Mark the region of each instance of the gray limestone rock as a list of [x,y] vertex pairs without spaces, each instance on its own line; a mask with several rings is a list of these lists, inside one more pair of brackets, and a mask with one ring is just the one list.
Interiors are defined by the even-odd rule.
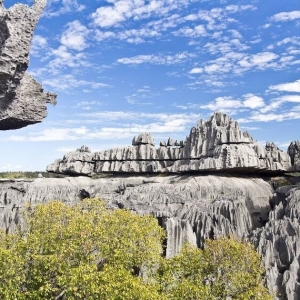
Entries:
[[292,165],[289,171],[300,171],[300,141],[298,140],[296,141],[291,142],[289,146],[287,151],[289,155],[291,158],[291,163]]
[[93,155],[88,147],[83,145],[82,147],[73,152],[71,152],[65,155],[62,160],[57,160],[52,164],[47,166],[46,170],[49,172],[62,174],[75,175],[93,175],[94,166]]
[[150,145],[155,146],[155,143],[153,138],[151,134],[152,133],[143,133],[139,135],[134,137],[132,143],[132,145],[136,146],[141,145]]
[[217,237],[232,234],[239,237],[248,237],[255,228],[260,227],[259,216],[265,219],[270,209],[269,201],[272,195],[272,187],[262,179],[256,178],[249,179],[236,177],[208,176],[190,176],[176,175],[163,177],[155,176],[129,176],[92,179],[87,177],[39,178],[30,181],[14,180],[0,180],[0,227],[12,232],[22,221],[14,208],[20,209],[27,203],[34,205],[56,199],[70,204],[82,200],[80,191],[84,189],[93,197],[98,197],[106,201],[109,208],[117,208],[122,204],[124,208],[135,211],[141,215],[151,214],[162,224],[167,228],[168,235],[167,256],[171,256],[177,253],[186,240],[203,247],[204,240],[211,237]]
[[128,176],[93,179],[86,177],[69,177],[57,179],[40,178],[33,180],[0,180],[0,227],[9,232],[14,231],[17,226],[24,226],[21,212],[27,203],[34,205],[56,199],[71,204],[82,200],[82,190],[86,192],[92,197],[98,197],[106,201],[109,208],[114,209],[122,208],[131,210],[141,215],[151,214],[157,219],[159,224],[165,228],[167,232],[166,256],[170,257],[178,253],[185,242],[189,242],[202,248],[206,239],[222,237],[230,234],[237,237],[252,241],[263,257],[263,263],[266,268],[266,282],[269,289],[279,300],[298,300],[300,291],[299,283],[300,275],[300,186],[286,186],[278,188],[275,194],[271,185],[262,179],[253,177],[211,176],[171,175],[173,176]]
[[255,230],[251,240],[263,256],[263,260],[267,273],[266,279],[268,287],[271,292],[276,293],[278,299],[286,300],[295,300],[299,299],[300,291],[300,267],[299,269],[300,258],[300,186],[287,186],[277,189],[271,201],[272,210],[269,214],[269,220],[264,227]]
[[47,113],[46,103],[56,104],[56,95],[52,93],[44,93],[42,86],[29,75],[26,72],[28,66],[30,45],[35,27],[46,5],[47,0],[36,0],[31,7],[21,4],[17,4],[6,10],[0,1],[0,130],[16,129],[42,121],[46,117]]
[[[283,172],[289,169],[291,165],[290,156],[276,147],[275,143],[267,143],[266,147],[264,148],[254,141],[248,132],[242,132],[239,127],[238,123],[225,114],[220,113],[216,113],[207,121],[200,120],[196,127],[192,128],[189,135],[184,142],[169,138],[167,142],[167,148],[165,142],[161,142],[159,148],[155,148],[153,137],[147,132],[133,138],[132,146],[117,148],[96,152],[88,163],[94,162],[94,169],[91,169],[90,174],[84,173],[86,176],[95,173],[116,173],[120,172],[125,173],[167,173],[198,172],[233,171],[250,172],[248,171],[275,172]],[[68,174],[68,167],[73,170],[72,164],[75,160],[78,165],[78,159],[74,159],[73,155],[77,156],[76,152],[72,152],[65,156],[61,163],[65,166],[64,169]],[[51,171],[56,171],[50,166]],[[81,169],[76,165],[76,169]],[[59,164],[58,160],[55,165]]]

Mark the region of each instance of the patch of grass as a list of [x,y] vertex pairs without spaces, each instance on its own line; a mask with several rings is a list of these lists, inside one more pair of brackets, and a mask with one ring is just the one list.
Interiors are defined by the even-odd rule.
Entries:
[[30,171],[26,171],[22,172],[0,172],[0,179],[33,179],[38,178],[40,177],[39,173],[40,174],[45,178],[61,178],[66,177],[65,175],[52,173],[35,171],[34,172]]

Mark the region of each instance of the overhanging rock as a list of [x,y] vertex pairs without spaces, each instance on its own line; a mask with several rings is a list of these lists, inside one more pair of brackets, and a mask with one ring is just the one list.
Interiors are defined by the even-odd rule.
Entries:
[[3,5],[3,1],[0,1],[0,130],[6,130],[22,128],[28,125],[40,122],[46,117],[47,113],[46,103],[56,105],[56,95],[52,93],[45,93],[41,85],[30,75],[26,72],[29,62],[29,57],[30,45],[35,27],[46,5],[47,0],[36,0],[31,7],[21,4],[17,4],[6,10]]

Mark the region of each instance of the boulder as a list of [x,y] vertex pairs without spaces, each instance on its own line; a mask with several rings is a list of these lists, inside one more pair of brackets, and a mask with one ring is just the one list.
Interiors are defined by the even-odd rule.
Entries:
[[26,72],[29,62],[29,51],[34,29],[46,5],[47,0],[36,0],[31,7],[21,4],[16,4],[6,10],[3,5],[3,1],[0,2],[0,130],[16,129],[42,121],[47,115],[46,103],[56,104],[56,95],[52,93],[44,93],[42,86],[30,75]]

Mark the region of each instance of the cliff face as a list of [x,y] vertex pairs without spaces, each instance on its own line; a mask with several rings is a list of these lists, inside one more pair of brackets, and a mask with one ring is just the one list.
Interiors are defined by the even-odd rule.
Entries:
[[133,139],[132,146],[117,148],[94,153],[82,151],[83,148],[67,154],[61,160],[57,160],[52,164],[47,167],[47,171],[58,173],[86,175],[101,173],[176,173],[196,171],[199,172],[215,171],[219,170],[226,171],[240,171],[247,172],[251,171],[274,172],[280,172],[288,170],[291,166],[290,156],[276,147],[275,143],[267,143],[266,147],[264,148],[254,141],[248,132],[242,132],[237,122],[226,115],[221,113],[216,113],[207,121],[200,120],[196,127],[192,128],[189,135],[185,141],[174,141],[170,139],[166,142],[161,142],[159,148],[155,147],[154,140],[150,133],[143,133]]
[[109,208],[114,209],[124,208],[134,211],[141,215],[152,214],[167,231],[167,240],[166,257],[172,256],[180,251],[183,243],[188,242],[201,247],[207,238],[215,238],[231,234],[237,237],[252,241],[263,256],[263,262],[267,270],[266,275],[267,284],[271,292],[278,292],[278,299],[299,300],[300,214],[300,186],[281,187],[275,192],[269,183],[260,178],[249,178],[207,175],[207,176],[176,175],[172,176],[128,176],[94,179],[86,177],[74,177],[55,179],[41,178],[29,181],[12,181],[6,180],[0,181],[0,226],[8,232],[15,230],[16,226],[22,225],[21,211],[25,208],[26,202],[34,205],[56,199],[68,203],[73,203],[81,200],[84,196],[83,189],[89,193],[91,197],[98,197],[105,200]]
[[279,291],[280,299],[299,299],[300,291],[300,267],[299,269],[300,260],[300,186],[288,186],[277,189],[271,202],[272,209],[269,215],[269,220],[264,227],[256,230],[253,236],[252,241],[259,251],[264,257],[264,264],[267,270],[267,282],[269,290],[273,292]]
[[17,4],[6,10],[3,5],[3,1],[0,1],[0,130],[16,129],[42,121],[46,117],[47,113],[46,103],[56,104],[56,96],[52,93],[44,93],[41,85],[26,72],[29,62],[29,53],[33,32],[47,2],[46,0],[36,0],[31,7],[21,4]]

